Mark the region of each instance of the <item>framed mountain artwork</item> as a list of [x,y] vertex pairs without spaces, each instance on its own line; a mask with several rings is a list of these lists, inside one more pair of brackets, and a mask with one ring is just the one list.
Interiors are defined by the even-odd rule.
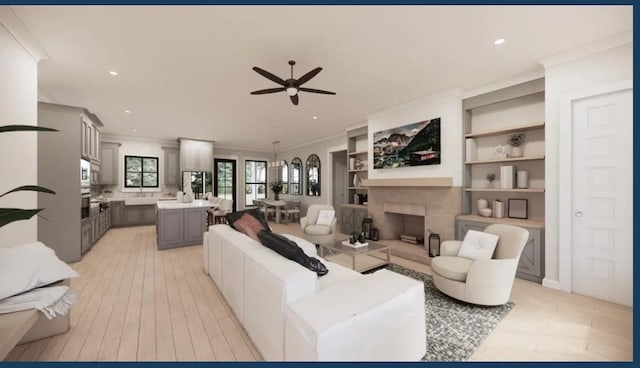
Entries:
[[373,135],[373,153],[374,169],[378,169],[430,165],[437,165],[441,163],[441,151],[440,118],[431,119],[406,125],[400,127],[377,132]]

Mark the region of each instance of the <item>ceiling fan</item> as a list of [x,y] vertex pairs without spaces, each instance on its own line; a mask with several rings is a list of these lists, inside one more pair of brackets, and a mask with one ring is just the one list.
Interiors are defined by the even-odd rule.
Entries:
[[301,86],[317,75],[323,69],[320,67],[315,68],[298,79],[293,79],[293,66],[295,65],[295,61],[291,60],[288,62],[291,67],[291,78],[284,80],[269,72],[258,67],[253,67],[252,69],[266,78],[282,86],[277,88],[264,89],[251,92],[252,95],[258,95],[286,91],[294,105],[298,105],[298,92],[300,91],[323,94],[334,95],[337,93],[328,91],[301,87]]

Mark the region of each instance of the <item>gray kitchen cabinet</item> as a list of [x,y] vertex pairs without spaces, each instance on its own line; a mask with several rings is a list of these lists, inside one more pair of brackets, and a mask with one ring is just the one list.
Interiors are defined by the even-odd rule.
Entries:
[[90,129],[91,123],[84,115],[81,119],[81,157],[86,159],[90,159],[90,153],[89,153],[91,137],[91,127]]
[[100,235],[100,218],[99,213],[93,214],[92,212],[91,219],[91,244],[95,244],[95,242],[99,239]]
[[212,172],[213,168],[213,142],[194,140],[181,138],[179,139],[180,145],[180,171],[201,171]]
[[129,226],[142,223],[142,212],[140,208],[142,206],[129,206],[125,205],[125,223]]
[[[519,278],[541,283],[544,276],[544,228],[531,228],[520,226],[529,232],[529,237],[520,258],[516,275]],[[456,219],[456,240],[463,240],[468,230],[482,231],[490,224],[482,222]]]
[[109,209],[111,213],[111,227],[120,227],[125,226],[124,215],[124,201],[111,201]]
[[164,185],[178,185],[180,181],[180,162],[179,149],[175,147],[162,147],[164,154]]
[[81,117],[81,156],[95,164],[100,165],[100,145],[101,133],[100,128],[102,124],[95,115],[88,112],[84,112]]
[[206,208],[184,208],[182,209],[158,209],[157,214],[156,233],[157,231],[157,248],[161,250],[198,244],[202,244],[203,238],[203,234],[206,229]]
[[120,143],[108,142],[101,142],[100,176],[99,183],[103,185],[114,185],[118,184],[119,172],[119,151]]
[[81,253],[84,253],[89,250],[92,244],[92,236],[91,221],[90,219],[86,219],[82,221],[81,228]]

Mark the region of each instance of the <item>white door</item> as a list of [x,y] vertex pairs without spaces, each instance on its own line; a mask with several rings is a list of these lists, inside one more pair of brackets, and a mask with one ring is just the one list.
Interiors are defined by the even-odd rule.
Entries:
[[341,205],[347,203],[346,198],[347,182],[348,178],[347,169],[347,156],[346,151],[339,151],[332,154],[333,161],[332,165],[333,171],[332,175],[333,179],[333,184],[332,192],[333,196],[332,200],[332,204],[336,212],[336,218],[341,219],[342,213],[342,209]]
[[633,216],[633,150],[632,89],[619,91],[576,100],[572,102],[573,166],[572,281],[573,292],[629,306],[632,305]]

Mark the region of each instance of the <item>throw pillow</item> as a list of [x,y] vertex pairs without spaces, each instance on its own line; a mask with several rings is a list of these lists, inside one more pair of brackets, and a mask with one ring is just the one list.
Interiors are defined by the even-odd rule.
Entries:
[[77,277],[79,276],[76,271],[63,262],[56,256],[54,251],[41,242],[32,243],[9,247],[0,247],[0,300],[15,295],[62,280]]
[[467,258],[473,260],[487,260],[491,259],[496,248],[499,237],[496,235],[473,230],[469,230],[466,235],[460,248],[457,255],[458,257]]
[[261,242],[257,235],[259,231],[264,230],[271,232],[267,224],[266,226],[266,221],[261,221],[261,215],[254,210],[248,210],[244,211],[227,214],[227,219],[230,225],[236,230],[243,233],[258,242]]
[[261,212],[256,209],[248,209],[246,210],[240,211],[227,213],[225,216],[229,225],[236,230],[238,230],[234,225],[237,220],[241,218],[244,214],[248,214],[256,219],[261,223],[262,227],[270,231],[271,231],[267,222],[264,216]]
[[328,273],[328,269],[321,261],[314,257],[310,257],[293,241],[279,234],[264,230],[262,230],[257,233],[261,243],[288,259],[294,261],[307,268],[317,273],[318,276],[322,276]]
[[318,216],[318,218],[316,222],[316,225],[320,225],[331,226],[333,220],[335,216],[335,211],[333,210],[320,210]]

